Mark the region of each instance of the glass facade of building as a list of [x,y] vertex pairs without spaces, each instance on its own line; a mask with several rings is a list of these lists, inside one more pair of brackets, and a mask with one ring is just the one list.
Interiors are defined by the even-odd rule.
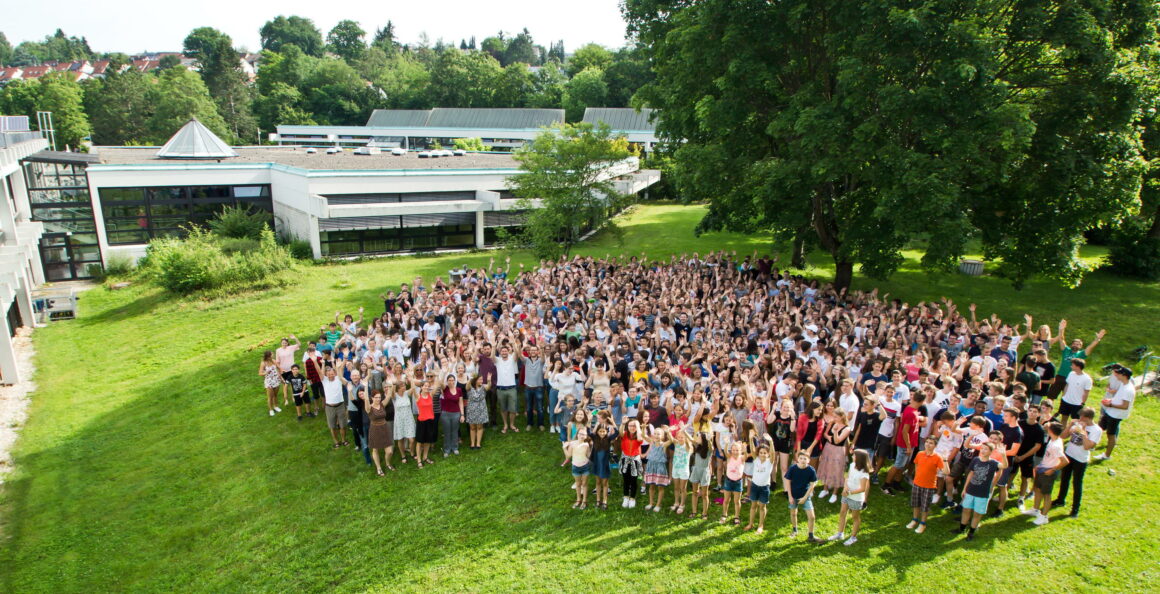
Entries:
[[225,207],[232,205],[247,206],[253,209],[273,213],[270,185],[249,185],[245,186],[194,186],[98,188],[109,245],[141,244],[158,237],[182,236],[185,232],[183,228],[191,224],[204,225]]
[[[425,251],[447,248],[469,248],[475,245],[474,212],[435,215],[412,215],[320,220],[320,247],[323,256],[333,256],[398,252]],[[366,228],[350,228],[357,226]]]
[[93,212],[84,165],[27,161],[24,165],[31,210],[32,220],[41,222],[44,226],[40,248],[46,280],[55,281],[88,278],[100,271],[102,265]]

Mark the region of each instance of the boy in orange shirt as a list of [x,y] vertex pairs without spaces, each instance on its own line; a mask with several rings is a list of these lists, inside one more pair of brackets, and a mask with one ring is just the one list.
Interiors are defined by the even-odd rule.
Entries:
[[920,534],[924,532],[932,498],[936,492],[938,476],[940,469],[944,474],[950,471],[945,458],[935,451],[938,443],[938,438],[932,435],[927,437],[924,442],[924,450],[916,455],[914,462],[914,471],[913,488],[911,492],[912,520],[906,526],[908,530],[913,529]]

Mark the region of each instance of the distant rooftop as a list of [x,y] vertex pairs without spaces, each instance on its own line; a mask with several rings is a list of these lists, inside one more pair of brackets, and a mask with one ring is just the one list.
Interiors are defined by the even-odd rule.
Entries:
[[[465,156],[433,158],[419,158],[414,151],[402,156],[392,156],[388,150],[378,155],[354,155],[349,150],[339,154],[329,155],[321,148],[314,154],[307,154],[304,147],[283,146],[279,147],[235,147],[236,157],[222,159],[221,164],[275,163],[308,170],[425,170],[448,169],[514,169],[519,166],[510,154],[488,153],[469,153]],[[157,147],[108,147],[100,146],[93,149],[103,165],[160,165],[204,164],[208,161],[185,161],[156,158]]]
[[606,123],[612,130],[627,131],[654,131],[656,126],[655,122],[650,121],[654,110],[650,109],[643,109],[639,111],[632,108],[600,108],[588,107],[585,111],[582,121],[586,123],[596,124],[600,122]]
[[564,121],[564,109],[505,108],[435,108],[431,110],[374,110],[367,123],[367,127],[422,127],[445,128],[502,129],[534,129],[551,125]]

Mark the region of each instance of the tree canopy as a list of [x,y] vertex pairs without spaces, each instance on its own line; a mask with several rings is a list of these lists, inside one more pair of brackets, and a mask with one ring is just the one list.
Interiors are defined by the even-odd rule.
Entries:
[[324,46],[321,33],[311,19],[297,16],[286,17],[281,15],[266,23],[260,28],[261,47],[266,50],[279,51],[285,44],[294,44],[306,54],[317,57],[323,54]]
[[927,243],[922,265],[932,270],[952,270],[972,239],[979,239],[988,258],[999,258],[1016,285],[1037,274],[1075,285],[1083,272],[1076,253],[1085,229],[1119,217],[1137,203],[1142,164],[1136,120],[1140,109],[1141,72],[1135,61],[1140,47],[1152,42],[1156,24],[1153,3],[1127,0],[1111,11],[1085,3],[930,0],[918,3],[887,0],[853,0],[820,8],[810,2],[626,0],[624,14],[656,76],[638,92],[639,99],[663,113],[657,131],[672,143],[676,183],[687,198],[708,200],[711,206],[701,228],[762,229],[830,253],[837,266],[836,285],[848,286],[856,263],[870,277],[886,277],[900,266],[903,246],[916,239]]
[[181,65],[161,72],[156,83],[150,88],[147,99],[154,109],[145,126],[146,142],[159,145],[165,142],[191,118],[196,118],[211,131],[224,139],[231,137],[226,123],[218,112],[206,86],[200,77]]
[[327,36],[327,49],[337,55],[349,61],[357,60],[362,57],[366,50],[365,32],[355,20],[342,20],[331,29]]
[[[588,123],[560,124],[537,135],[533,141],[515,152],[522,174],[509,178],[509,186],[521,200],[521,207],[530,209],[525,214],[522,239],[541,257],[556,257],[562,253],[567,254],[586,229],[603,224],[613,224],[608,215],[625,198],[616,192],[613,181],[607,171],[609,165],[630,156],[627,141],[622,137],[614,137],[606,124],[596,127]],[[539,200],[539,207],[531,210],[532,200]]]

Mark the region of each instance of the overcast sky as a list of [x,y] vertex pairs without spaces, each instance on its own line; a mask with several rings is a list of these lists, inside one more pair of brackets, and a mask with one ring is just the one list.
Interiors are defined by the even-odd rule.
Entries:
[[198,26],[211,26],[231,35],[235,44],[254,52],[260,48],[258,31],[264,22],[278,15],[298,15],[312,19],[323,35],[341,19],[357,20],[371,37],[375,29],[392,20],[401,43],[413,43],[425,31],[433,44],[439,38],[456,43],[475,34],[478,41],[501,30],[514,34],[526,27],[538,43],[546,47],[550,41],[563,39],[568,52],[590,41],[614,48],[624,44],[625,26],[618,8],[618,0],[584,0],[576,3],[547,0],[415,0],[408,2],[337,2],[321,0],[285,0],[275,3],[228,0],[201,0],[197,2],[145,2],[121,0],[59,0],[55,2],[27,2],[5,11],[0,28],[14,46],[24,40],[40,40],[60,27],[66,34],[87,38],[94,52],[179,51],[188,32]]

